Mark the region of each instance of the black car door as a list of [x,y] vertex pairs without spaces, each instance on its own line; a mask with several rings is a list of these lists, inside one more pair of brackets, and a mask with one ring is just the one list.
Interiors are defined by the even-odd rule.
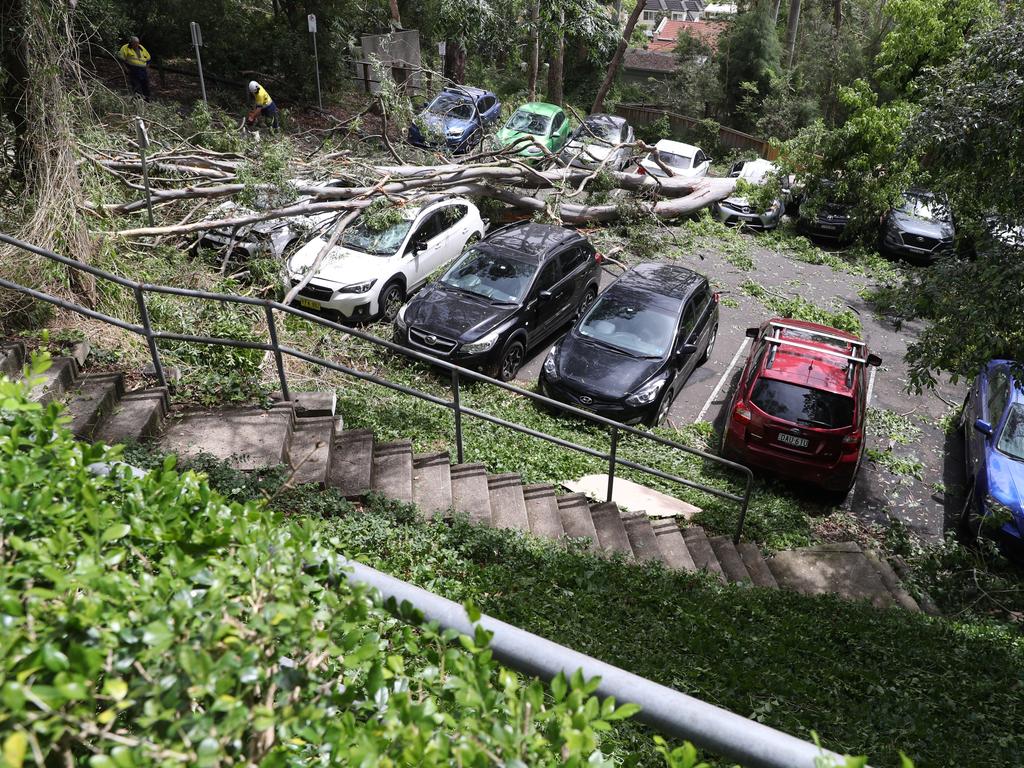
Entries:
[[525,306],[529,340],[530,344],[536,343],[554,329],[560,321],[560,309],[564,300],[564,283],[560,282],[562,275],[558,257],[550,257],[541,267],[537,278],[531,290]]
[[681,386],[687,379],[694,368],[699,357],[698,353],[685,354],[682,350],[689,344],[694,344],[697,337],[697,309],[691,297],[687,302],[681,315],[676,340],[673,360],[671,364],[675,374],[675,378]]

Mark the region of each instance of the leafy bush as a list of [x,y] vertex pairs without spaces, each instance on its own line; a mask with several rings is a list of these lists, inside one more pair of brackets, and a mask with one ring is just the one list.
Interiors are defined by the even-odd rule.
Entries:
[[861,334],[861,325],[858,316],[851,309],[831,310],[820,307],[799,296],[788,298],[775,293],[753,281],[746,281],[740,286],[744,293],[759,300],[770,312],[782,317],[793,318],[821,324],[856,334]]
[[595,681],[557,679],[548,698],[540,682],[523,680],[495,663],[481,629],[471,639],[419,625],[408,605],[382,607],[365,588],[346,581],[344,565],[329,531],[304,519],[285,519],[260,503],[226,501],[200,474],[175,472],[172,457],[140,478],[116,463],[107,477],[89,472],[90,463],[118,461],[120,450],[74,442],[58,406],[30,402],[26,385],[0,378],[0,505],[4,510],[0,576],[0,732],[5,765],[19,768],[30,755],[36,764],[88,764],[94,768],[178,764],[286,766],[342,761],[357,765],[485,766],[493,760],[512,765],[612,765],[599,749],[600,734],[635,710],[593,697]]

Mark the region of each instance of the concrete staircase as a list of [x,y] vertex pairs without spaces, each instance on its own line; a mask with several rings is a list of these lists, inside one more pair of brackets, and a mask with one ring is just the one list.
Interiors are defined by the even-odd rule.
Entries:
[[[212,455],[244,470],[284,464],[292,468],[294,483],[309,483],[337,489],[348,498],[359,499],[372,492],[406,503],[415,503],[424,514],[445,517],[463,514],[474,524],[513,529],[554,540],[583,539],[593,551],[640,563],[659,562],[673,571],[705,571],[719,581],[771,589],[790,588],[809,594],[832,592],[870,600],[878,606],[899,605],[910,610],[920,610],[884,561],[850,543],[783,552],[766,559],[752,542],[734,545],[730,537],[709,535],[698,525],[681,529],[674,518],[649,518],[645,511],[622,511],[615,502],[592,502],[580,493],[561,493],[551,484],[524,484],[518,474],[489,474],[484,464],[452,464],[447,453],[416,455],[409,439],[379,444],[368,430],[346,430],[334,412],[334,396],[326,393],[301,393],[292,402],[278,401],[270,410],[251,407],[169,410],[166,389],[153,387],[125,393],[122,374],[82,374],[74,358],[57,358],[33,396],[40,400],[64,400],[72,419],[71,428],[79,438],[112,443],[151,439],[163,450],[187,459],[201,453]],[[18,343],[0,345],[0,372],[15,374],[24,362],[24,348]],[[839,556],[850,563],[821,567],[821,556]],[[843,585],[844,571],[853,564],[854,584]]]

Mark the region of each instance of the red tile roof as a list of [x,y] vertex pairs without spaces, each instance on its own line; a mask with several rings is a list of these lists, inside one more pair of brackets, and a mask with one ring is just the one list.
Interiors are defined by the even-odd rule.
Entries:
[[692,36],[705,42],[713,51],[717,50],[718,37],[724,31],[725,25],[718,22],[665,20],[661,24],[648,45],[646,50],[665,53],[670,53],[675,50],[680,32],[684,30]]

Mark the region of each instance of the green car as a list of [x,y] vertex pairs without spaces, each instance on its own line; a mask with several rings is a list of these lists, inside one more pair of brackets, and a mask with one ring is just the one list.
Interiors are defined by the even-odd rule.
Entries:
[[[553,154],[557,154],[567,142],[570,130],[569,123],[565,111],[560,107],[549,103],[539,102],[530,102],[519,107],[505,125],[497,132],[496,137],[499,147],[506,147],[527,136],[531,136]],[[525,157],[532,158],[542,155],[542,150],[533,144],[524,141],[518,154]]]

